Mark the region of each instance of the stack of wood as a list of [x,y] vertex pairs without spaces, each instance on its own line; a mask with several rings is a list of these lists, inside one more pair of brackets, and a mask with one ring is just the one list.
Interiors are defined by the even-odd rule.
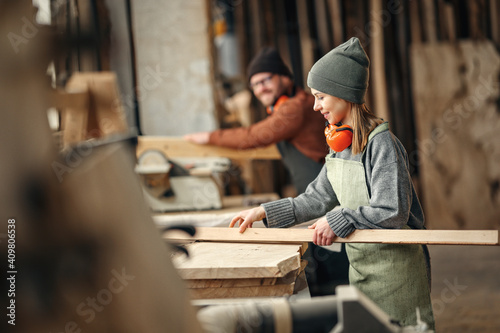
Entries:
[[304,269],[307,263],[301,258],[307,247],[307,243],[285,244],[277,242],[273,244],[256,243],[204,242],[198,242],[184,245],[190,256],[179,253],[173,257],[173,263],[180,275],[185,281],[193,299],[239,298],[281,296],[291,295],[306,288]]
[[[251,228],[240,234],[237,228],[197,227],[194,238],[179,230],[169,230],[163,236],[169,243],[183,243],[190,256],[178,253],[173,257],[172,262],[187,285],[192,299],[204,299],[285,296],[298,293],[305,290],[307,286],[304,270],[306,263],[301,257],[307,248],[307,243],[312,241],[314,230],[297,228],[283,229]],[[334,243],[374,243],[397,244],[459,245],[499,245],[499,230],[445,230],[369,229],[355,231],[346,238],[335,237]]]

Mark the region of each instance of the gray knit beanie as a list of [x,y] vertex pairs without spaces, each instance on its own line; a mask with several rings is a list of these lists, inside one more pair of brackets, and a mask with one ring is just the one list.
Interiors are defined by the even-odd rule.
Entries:
[[333,49],[316,62],[312,67],[308,75],[307,82],[308,86],[319,91],[357,104],[363,104],[365,101],[365,96],[368,85],[369,73],[369,66],[370,62],[367,55],[362,47],[358,38],[354,37]]

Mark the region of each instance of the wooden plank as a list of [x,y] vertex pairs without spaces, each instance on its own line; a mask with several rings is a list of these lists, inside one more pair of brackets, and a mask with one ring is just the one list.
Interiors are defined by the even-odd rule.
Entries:
[[181,254],[176,255],[172,260],[180,275],[184,279],[226,279],[249,278],[266,278],[283,277],[293,271],[297,270],[301,267],[300,258],[300,245],[256,244],[226,243],[202,242],[185,245],[190,257]]
[[421,24],[422,20],[421,19],[419,3],[415,1],[411,1],[408,5],[409,5],[409,15],[410,25],[411,39],[411,43],[415,44],[423,42],[422,41],[422,32],[421,30],[423,25]]
[[90,80],[89,85],[93,103],[95,108],[95,112],[98,127],[103,136],[119,133],[126,133],[128,129],[125,117],[125,113],[121,101],[120,95],[118,90],[118,86],[116,74],[112,72],[101,72],[99,73],[89,73],[88,79]]
[[[119,133],[125,133],[128,129],[125,118],[125,113],[122,106],[117,84],[117,78],[115,73],[111,72],[79,72],[73,74],[70,81],[74,85],[87,85],[90,93],[91,101],[89,112],[95,117],[97,128],[88,128],[88,131],[99,130],[98,136],[104,136]],[[98,133],[91,134],[94,136]]]
[[426,41],[430,43],[436,43],[438,40],[437,34],[436,19],[436,12],[434,0],[425,0],[422,2],[423,10],[423,23]]
[[344,41],[344,37],[343,18],[341,8],[341,0],[327,0],[331,21],[332,32],[333,36],[333,46],[335,47],[339,45]]
[[441,39],[453,42],[457,41],[456,40],[456,30],[453,4],[440,0],[438,3],[438,7],[440,23],[440,29]]
[[311,38],[310,23],[309,25],[307,0],[296,0],[297,13],[297,17],[299,26],[299,31],[301,48],[302,70],[303,80],[306,84],[307,77],[310,70],[314,63],[314,44]]
[[245,279],[191,279],[185,280],[186,286],[191,289],[210,288],[225,288],[257,286],[271,286],[277,284],[278,278],[249,278]]
[[[373,24],[372,35],[371,70],[372,84],[374,95],[374,111],[377,116],[387,121],[391,120],[388,103],[387,90],[387,84],[385,66],[384,30],[380,24]],[[377,22],[383,22],[382,14],[383,10],[382,0],[374,0],[370,1],[372,14]]]
[[[337,237],[334,241],[336,243],[372,243],[395,244],[422,244],[445,245],[499,245],[498,237],[499,230],[426,230],[376,229],[378,230],[369,229],[367,230],[356,230],[346,238]],[[250,242],[264,243],[287,244],[298,244],[311,242],[314,230],[310,229],[285,229],[249,228],[243,233],[239,233],[238,228],[206,228],[200,227],[196,229],[196,234],[192,238],[183,233],[173,230],[164,235],[164,239],[175,240],[195,240],[213,242],[252,243]]]
[[330,26],[328,23],[327,15],[329,14],[325,1],[326,0],[315,0],[314,2],[316,25],[321,56],[327,53],[332,49],[332,40],[330,30]]
[[157,136],[138,136],[137,156],[140,156],[145,150],[154,149],[162,151],[166,156],[171,158],[182,157],[226,157],[232,159],[245,159],[280,160],[281,156],[276,146],[272,145],[266,147],[244,150],[234,149],[209,145],[200,145],[189,142],[179,137]]
[[490,6],[490,10],[491,32],[492,39],[498,47],[500,44],[500,25],[499,21],[500,13],[500,4],[498,4],[498,0],[490,0],[489,2]]
[[58,109],[63,110],[67,108],[73,108],[88,111],[90,97],[88,89],[85,88],[79,91],[77,90],[71,91],[59,89],[55,90],[50,90],[48,93],[51,105],[52,106]]
[[[498,194],[500,135],[498,128],[500,117],[498,81],[500,74],[500,57],[496,48],[490,41],[459,40],[455,43],[441,43],[433,45],[414,45],[411,49],[412,82],[415,122],[417,131],[418,163],[426,222],[430,229],[500,229],[500,205]],[[481,132],[471,131],[471,123],[476,128],[481,128]]]
[[301,259],[301,265],[299,269],[291,271],[285,276],[280,278],[272,277],[274,278],[248,278],[226,279],[190,279],[184,280],[188,288],[194,289],[199,288],[208,288],[231,287],[265,286],[278,285],[288,285],[296,281],[298,275],[304,270],[307,265],[307,261]]
[[211,299],[226,298],[261,297],[270,297],[292,295],[294,290],[294,283],[287,285],[261,286],[238,287],[218,288],[190,289],[187,289],[192,299]]
[[[74,106],[67,107],[61,115],[61,120],[63,132],[62,139],[65,148],[82,141],[86,139],[88,123],[89,106],[90,98],[88,98],[86,103],[80,103],[83,101],[73,101],[76,102]],[[76,80],[72,77],[68,82],[65,89],[70,92],[74,91],[79,92],[85,92],[89,95],[89,88],[87,83]]]
[[259,1],[249,1],[249,7],[248,7],[250,15],[249,14],[250,23],[251,35],[250,33],[251,39],[251,44],[253,49],[258,50],[262,48],[265,44],[264,37],[265,39],[265,24],[263,16],[262,7]]

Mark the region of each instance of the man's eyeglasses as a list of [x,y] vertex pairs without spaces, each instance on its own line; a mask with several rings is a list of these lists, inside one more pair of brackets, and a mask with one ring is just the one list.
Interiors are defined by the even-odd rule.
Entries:
[[252,83],[249,84],[249,88],[252,90],[254,90],[260,85],[264,86],[268,86],[271,81],[271,80],[274,75],[275,74],[273,74],[259,81]]

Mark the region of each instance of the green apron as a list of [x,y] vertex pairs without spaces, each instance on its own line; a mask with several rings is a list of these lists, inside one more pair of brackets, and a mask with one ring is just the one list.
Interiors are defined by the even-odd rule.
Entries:
[[[434,320],[431,303],[426,261],[422,245],[375,244],[355,243],[347,243],[346,250],[350,264],[349,273],[350,284],[355,286],[374,302],[393,319],[398,320],[403,326],[416,325],[416,308],[419,307],[421,319],[434,329]],[[327,156],[326,163],[328,178],[336,194],[341,206],[355,210],[360,206],[370,206],[369,195],[365,178],[365,171],[362,162],[344,160]],[[376,134],[388,129],[388,123],[382,123],[370,133],[369,140]]]

